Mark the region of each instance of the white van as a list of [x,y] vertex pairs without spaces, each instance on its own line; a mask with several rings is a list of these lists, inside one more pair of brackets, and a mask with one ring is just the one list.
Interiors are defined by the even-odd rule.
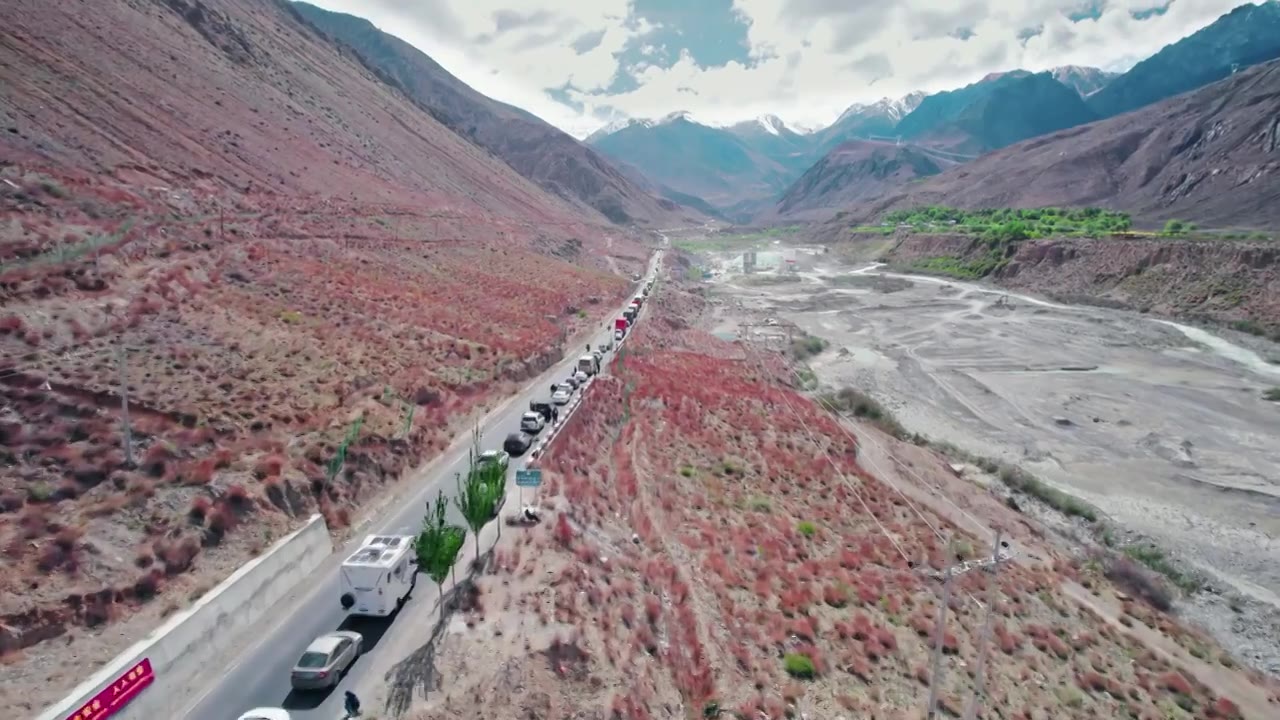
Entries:
[[416,577],[417,567],[413,536],[371,536],[366,537],[363,545],[343,563],[340,569],[341,591],[340,604],[350,615],[385,617],[395,612],[412,590]]
[[587,354],[580,357],[577,364],[577,371],[584,373],[589,376],[594,375],[599,372],[599,363],[595,356],[590,354]]

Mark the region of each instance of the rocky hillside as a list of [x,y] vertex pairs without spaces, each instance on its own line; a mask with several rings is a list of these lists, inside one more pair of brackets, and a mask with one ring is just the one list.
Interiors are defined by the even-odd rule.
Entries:
[[1280,120],[1274,111],[1280,94],[1280,60],[1249,69],[1200,90],[1132,113],[1028,141],[990,154],[918,184],[881,202],[854,210],[850,215],[863,219],[878,217],[887,209],[924,205],[943,205],[967,208],[996,207],[1095,206],[1128,211],[1151,224],[1177,218],[1220,227],[1265,228],[1280,225]]
[[[1116,240],[1048,239],[1017,242],[1007,260],[987,277],[1004,286],[1055,296],[1066,300],[1119,306],[1179,318],[1210,320],[1280,340],[1280,249],[1271,243],[1153,239]],[[907,268],[939,267],[938,258],[954,259],[956,267],[982,263],[991,250],[985,241],[971,236],[914,235],[901,238],[885,256],[890,263]]]
[[1280,58],[1280,0],[1268,0],[1259,4],[1243,4],[1210,25],[1183,39],[1167,46],[1155,55],[1141,62],[1087,98],[1088,105],[1102,118],[1119,115],[1226,78],[1237,68],[1242,68]]
[[296,10],[322,32],[355,50],[380,77],[396,86],[444,125],[492,153],[544,189],[576,205],[598,212],[610,221],[623,224],[637,222],[662,226],[697,219],[698,214],[669,200],[657,198],[638,187],[593,150],[526,111],[493,100],[472,89],[419,50],[356,16],[332,12],[304,3],[294,3]]
[[870,201],[913,181],[937,174],[956,164],[942,156],[932,154],[925,148],[874,141],[854,140],[843,144],[813,165],[783,196],[777,204],[777,214],[800,219],[810,211],[838,208]]
[[[403,474],[444,449],[479,408],[561,356],[560,336],[598,325],[647,252],[609,224],[544,191],[485,150],[463,140],[301,19],[288,3],[259,0],[97,0],[91,3],[6,2],[0,39],[0,500],[0,651],[5,663],[0,702],[14,717],[34,717],[43,702],[69,687],[317,510],[340,533]],[[129,395],[129,441],[119,412],[122,376]]]

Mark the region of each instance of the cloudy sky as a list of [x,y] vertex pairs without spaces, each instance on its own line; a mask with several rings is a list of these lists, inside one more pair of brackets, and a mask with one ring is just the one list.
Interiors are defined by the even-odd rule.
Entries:
[[678,110],[691,111],[696,119],[719,124],[771,113],[800,127],[829,123],[849,104],[905,95],[914,90],[936,91],[967,84],[990,72],[1020,68],[1037,71],[1071,63],[1120,70],[1218,18],[1244,0],[681,0],[310,0],[327,9],[359,15],[418,47],[478,91],[528,110],[579,137],[618,117],[659,117]]

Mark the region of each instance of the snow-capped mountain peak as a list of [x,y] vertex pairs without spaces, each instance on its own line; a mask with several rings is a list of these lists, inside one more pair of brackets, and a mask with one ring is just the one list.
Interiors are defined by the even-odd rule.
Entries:
[[670,113],[659,120],[656,124],[666,124],[680,120],[691,122],[693,122],[692,116],[690,112],[681,110]]
[[781,134],[787,128],[784,124],[777,116],[771,115],[764,115],[756,118],[757,124],[768,133],[776,136]]
[[842,113],[836,121],[837,124],[849,118],[859,115],[884,115],[896,123],[919,106],[926,94],[922,92],[914,92],[901,98],[893,99],[886,97],[870,104],[856,103],[852,105]]

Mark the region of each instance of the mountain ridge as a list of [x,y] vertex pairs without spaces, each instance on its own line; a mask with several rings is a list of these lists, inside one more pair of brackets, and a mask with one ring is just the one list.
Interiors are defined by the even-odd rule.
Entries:
[[1273,109],[1280,94],[1280,59],[1242,71],[1208,86],[1138,110],[1030,140],[996,151],[873,203],[850,209],[849,217],[868,221],[891,209],[923,205],[945,205],[964,208],[991,207],[1095,206],[1129,212],[1151,224],[1177,218],[1229,227],[1272,226],[1280,223],[1280,121]]
[[671,200],[652,195],[635,184],[592,149],[530,113],[479,93],[413,46],[357,16],[329,11],[303,2],[294,2],[289,6],[321,32],[358,54],[382,76],[451,130],[492,153],[520,174],[559,198],[618,224],[670,224],[681,219],[693,220],[700,214]]

